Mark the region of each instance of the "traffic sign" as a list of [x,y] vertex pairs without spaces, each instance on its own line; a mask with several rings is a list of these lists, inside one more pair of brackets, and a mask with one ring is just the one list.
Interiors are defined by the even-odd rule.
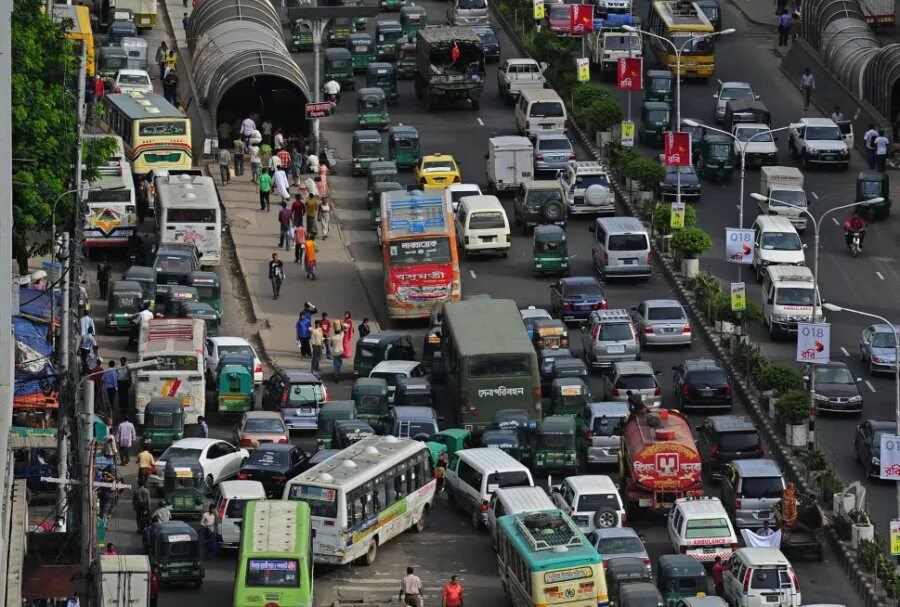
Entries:
[[328,117],[332,115],[334,107],[333,102],[320,102],[318,103],[307,103],[305,107],[307,120],[311,119]]

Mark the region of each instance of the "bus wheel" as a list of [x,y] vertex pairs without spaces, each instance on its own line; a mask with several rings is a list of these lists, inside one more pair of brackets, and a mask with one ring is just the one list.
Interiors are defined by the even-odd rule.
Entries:
[[362,560],[362,564],[366,566],[372,565],[375,561],[377,554],[378,547],[377,546],[377,541],[373,539],[370,544],[368,549]]
[[414,526],[414,530],[416,533],[420,533],[424,531],[426,526],[426,514],[424,510],[423,510],[419,518]]

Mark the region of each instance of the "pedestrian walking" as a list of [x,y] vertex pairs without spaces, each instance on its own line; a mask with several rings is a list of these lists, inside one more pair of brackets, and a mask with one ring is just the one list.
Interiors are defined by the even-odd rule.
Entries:
[[306,210],[307,230],[312,237],[315,237],[318,233],[318,216],[320,201],[311,189],[310,196],[306,202]]
[[128,396],[130,391],[131,383],[130,371],[127,366],[127,360],[124,356],[120,357],[119,366],[117,366],[119,398],[119,408],[123,415],[125,415],[128,407]]
[[164,77],[165,71],[166,58],[168,54],[168,47],[167,42],[163,40],[157,49],[155,54],[155,58],[159,71],[159,77],[161,81]]
[[291,157],[291,164],[292,182],[295,186],[299,184],[301,178],[303,162],[303,155],[299,148],[295,148]]
[[134,490],[132,497],[132,504],[135,514],[137,529],[139,533],[143,531],[143,526],[144,522],[149,515],[151,497],[148,488],[143,484],[139,482],[137,489]]
[[278,218],[280,232],[279,247],[283,247],[286,251],[290,250],[292,242],[292,214],[291,209],[287,207],[287,203],[283,201],[280,204],[281,210],[279,211]]
[[125,417],[119,424],[116,430],[116,441],[121,465],[127,465],[130,460],[130,451],[136,439],[136,431],[135,427],[128,417]]
[[442,594],[442,607],[463,607],[463,588],[459,582],[459,575],[452,575],[448,584],[445,585]]
[[165,61],[166,62],[166,66],[169,72],[176,70],[177,66],[177,58],[176,53],[174,48],[168,50],[169,51]]
[[326,312],[321,312],[321,326],[323,331],[323,335],[325,340],[324,343],[326,358],[330,359],[332,354],[330,343],[330,338],[332,331],[332,323],[328,317]]
[[198,416],[198,434],[200,438],[209,438],[209,427],[204,416]]
[[290,169],[292,162],[291,154],[286,147],[283,147],[278,150],[276,154],[278,158],[280,166],[284,169],[287,174]]
[[273,126],[270,120],[266,119],[261,123],[261,131],[263,138],[264,143],[272,147],[273,143],[273,135],[272,137],[273,130]]
[[301,193],[296,193],[291,206],[291,211],[292,223],[294,227],[302,226],[305,213],[305,203]]
[[138,483],[146,485],[149,479],[152,469],[155,465],[155,460],[152,454],[144,447],[137,457],[137,461],[139,469],[138,478]]
[[244,171],[244,161],[245,147],[242,139],[235,139],[233,143],[234,172],[236,176],[242,176]]
[[139,225],[143,224],[145,218],[149,207],[149,191],[148,182],[142,177],[137,180],[136,203],[137,220]]
[[116,406],[118,399],[118,375],[115,368],[116,364],[114,360],[110,360],[108,364],[108,369],[102,373],[102,381],[107,393],[111,413]]
[[93,350],[98,345],[95,337],[93,328],[90,328],[87,333],[83,334],[81,337],[79,345],[79,355],[82,362],[82,367],[83,373],[86,373],[88,369],[87,362],[89,356]]
[[215,504],[209,504],[207,511],[201,516],[200,521],[201,532],[204,542],[205,552],[207,556],[215,556],[218,551],[217,536],[215,527],[216,525],[216,515]]
[[280,290],[284,277],[283,262],[279,260],[277,254],[273,252],[272,258],[268,265],[268,275],[272,285],[274,299],[278,299],[280,294]]
[[88,333],[95,333],[96,331],[94,322],[87,309],[85,309],[82,313],[79,323],[80,335],[83,336]]
[[301,224],[293,228],[294,253],[295,257],[294,262],[300,264],[304,257],[305,245],[307,238],[307,232],[305,227]]
[[815,88],[815,79],[809,68],[805,68],[804,72],[801,76],[800,81],[800,87],[804,97],[804,110],[808,110],[810,105],[812,92]]
[[309,341],[311,349],[311,371],[318,374],[320,370],[320,363],[323,350],[324,338],[320,320],[315,320],[313,327],[310,330],[310,334]]
[[317,267],[317,247],[313,236],[308,234],[307,239],[304,245],[304,267],[306,274],[306,278],[310,280],[315,280],[316,278],[315,272]]
[[230,181],[230,174],[232,158],[231,153],[224,147],[218,151],[218,160],[221,178],[223,187],[228,185]]
[[721,556],[716,556],[711,569],[715,592],[717,596],[722,597],[724,596],[724,572],[730,569],[730,566],[724,563]]
[[873,124],[869,123],[868,129],[864,135],[864,139],[867,155],[867,159],[870,169],[875,169],[876,165],[875,150],[875,140],[878,136],[878,132],[875,128]]
[[320,204],[318,218],[318,223],[321,230],[323,240],[326,240],[330,229],[331,207],[328,197],[323,197]]
[[327,177],[330,171],[324,162],[319,165],[318,180],[318,192],[321,197],[326,197],[328,193]]
[[296,330],[296,335],[299,347],[301,358],[310,358],[312,354],[310,346],[311,321],[306,312],[301,312],[295,326]]
[[[102,384],[102,379],[100,376],[102,372],[102,364],[103,360],[99,353],[99,346],[95,344],[87,355],[86,360],[87,373],[92,374],[97,374],[92,378],[95,382],[95,387],[100,387]],[[99,394],[95,393],[98,398]]]
[[105,301],[107,298],[109,285],[111,280],[112,270],[108,263],[105,259],[98,264],[97,274],[97,278],[100,294],[100,298]]
[[[257,182],[257,189],[259,194],[260,206],[260,210],[265,211],[270,211],[270,196],[273,178],[272,177],[271,171],[264,171],[260,173]],[[251,166],[252,164],[252,153],[251,155]]]
[[279,130],[277,127],[274,131],[273,144],[273,149],[276,153],[280,153],[284,148],[285,140],[280,128]]
[[341,371],[344,356],[343,341],[343,327],[341,322],[335,322],[332,327],[333,333],[330,338],[330,345],[332,353],[333,379],[334,383],[339,383],[339,379]]
[[361,340],[368,336],[371,332],[369,324],[369,319],[365,316],[362,321],[358,327],[358,339]]
[[183,15],[182,24],[184,31],[186,35],[189,33],[190,29],[190,18],[187,12],[186,11]]
[[250,136],[256,129],[256,125],[252,116],[249,116],[242,121],[240,129],[240,133],[245,147],[250,148]]
[[399,600],[408,607],[422,607],[421,600],[423,588],[420,578],[414,574],[414,567],[407,567],[407,575],[401,579]]
[[886,162],[888,151],[889,140],[885,134],[885,130],[881,129],[874,141],[875,148],[876,166],[878,171],[885,172],[886,168]]
[[343,355],[346,360],[352,357],[351,344],[355,329],[350,311],[345,311],[343,322]]
[[783,9],[778,18],[778,46],[787,46],[792,27],[792,19],[787,9]]
[[167,63],[167,68],[166,75],[163,82],[164,98],[170,103],[174,105],[176,104],[177,94],[178,76],[174,67],[168,67]]
[[276,192],[284,203],[290,202],[291,196],[289,191],[290,185],[286,172],[283,166],[279,166],[274,173],[273,182],[273,186]]
[[252,180],[253,183],[258,183],[259,178],[262,174],[262,167],[260,146],[256,145],[250,145],[249,150],[249,156]]

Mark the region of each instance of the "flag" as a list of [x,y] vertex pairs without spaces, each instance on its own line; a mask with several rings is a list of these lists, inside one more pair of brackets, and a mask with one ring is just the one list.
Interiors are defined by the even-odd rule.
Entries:
[[593,5],[570,5],[570,21],[569,28],[572,35],[584,35],[593,31],[593,24],[594,10]]
[[687,166],[691,165],[691,140],[690,133],[686,132],[666,132],[664,139],[664,162],[665,166]]
[[451,52],[451,57],[453,62],[455,63],[459,58],[461,53],[456,42],[455,41],[452,49]]

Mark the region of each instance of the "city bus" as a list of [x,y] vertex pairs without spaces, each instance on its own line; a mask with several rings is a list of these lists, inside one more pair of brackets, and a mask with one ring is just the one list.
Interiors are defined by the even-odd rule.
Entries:
[[250,500],[246,504],[241,525],[241,539],[234,588],[233,607],[262,607],[264,595],[266,604],[296,607],[313,607],[313,572],[310,509],[306,503],[274,500]]
[[221,260],[221,236],[222,228],[220,198],[212,177],[189,174],[168,174],[155,179],[155,214],[158,243],[179,243],[194,244],[201,255],[200,260],[201,266],[218,266]]
[[160,95],[133,92],[107,95],[105,99],[105,108],[100,120],[101,131],[118,134],[123,140],[126,153],[133,166],[135,175],[142,176],[154,169],[164,168],[173,169],[190,169],[192,164],[191,121]]
[[389,317],[394,319],[427,318],[445,302],[460,300],[460,280],[455,229],[452,217],[439,191],[429,193],[395,191],[382,193],[381,208],[381,223],[379,234],[383,257],[384,286]]
[[[669,1],[664,0],[651,3],[647,21],[644,26],[647,30],[672,42],[676,48],[684,48],[681,58],[681,76],[707,79],[713,76],[714,68],[715,38],[702,38],[688,42],[691,38],[715,32],[715,28],[703,11],[696,3],[688,0]],[[676,56],[671,45],[649,36],[648,42],[654,50],[659,61],[678,76]]]
[[541,419],[541,386],[536,352],[528,336],[515,301],[500,299],[474,299],[447,303],[443,307],[441,342],[444,365],[450,393],[455,395],[459,406],[457,424],[477,435],[488,429],[496,412],[502,409],[519,408],[529,411],[535,419]]
[[[116,151],[104,162],[98,163],[99,179],[88,183],[88,188],[83,194],[85,206],[84,225],[84,246],[89,248],[112,247],[127,247],[129,238],[137,231],[138,225],[137,219],[135,186],[130,165],[126,157],[121,137],[112,136],[116,143]],[[90,142],[111,137],[107,135],[85,134],[87,153],[90,154]]]
[[366,437],[319,464],[288,481],[284,491],[284,499],[305,501],[310,506],[313,532],[313,558],[316,563],[343,565],[359,559],[368,566],[375,561],[378,548],[394,537],[411,528],[420,531],[424,530],[426,513],[432,506],[436,486],[430,453],[426,443],[387,435]]
[[205,409],[204,352],[206,325],[202,319],[177,318],[173,319],[154,319],[142,322],[140,329],[138,347],[138,362],[156,359],[158,364],[156,368],[141,369],[135,372],[132,383],[134,402],[139,424],[143,424],[145,408],[152,398],[180,398],[184,409],[186,424],[198,423],[198,417],[204,415]]
[[602,558],[570,518],[559,509],[506,515],[498,519],[497,540],[497,556],[499,575],[511,605],[515,607],[606,607],[610,604],[602,563]]
[[85,5],[52,4],[52,17],[55,22],[62,24],[67,21],[71,22],[71,26],[64,32],[65,38],[81,43],[74,45],[73,54],[74,58],[80,61],[81,53],[81,47],[83,43],[86,60],[86,69],[88,77],[93,78],[96,70],[94,41],[91,23],[90,8]]

